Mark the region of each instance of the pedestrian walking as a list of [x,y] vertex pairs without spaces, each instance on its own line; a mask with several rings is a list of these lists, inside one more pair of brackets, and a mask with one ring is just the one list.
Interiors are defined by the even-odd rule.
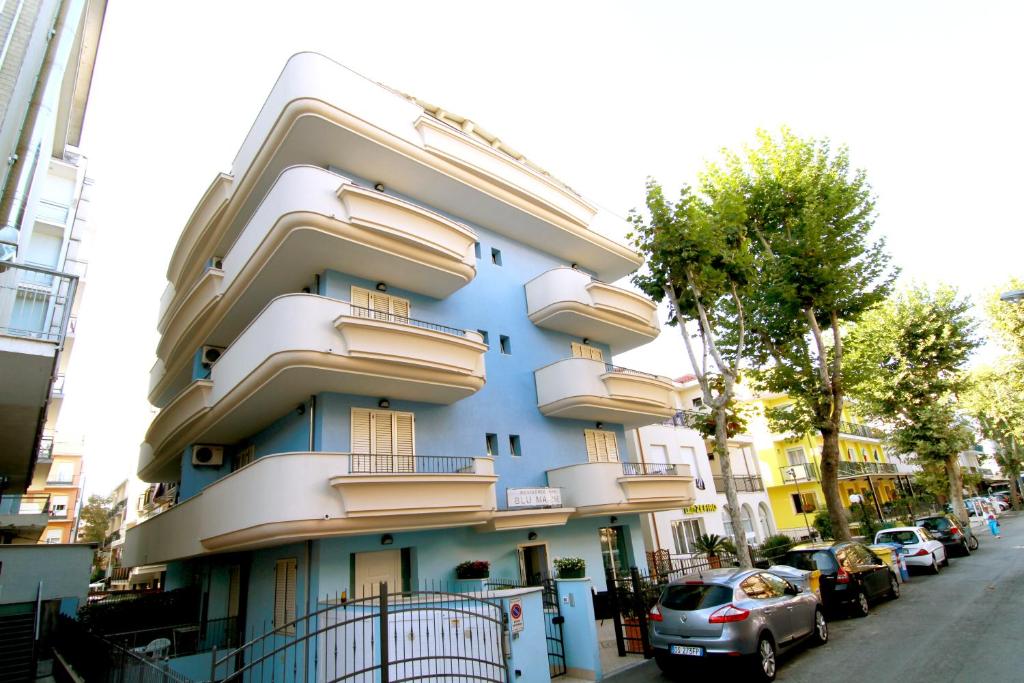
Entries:
[[990,513],[988,516],[988,524],[991,534],[996,538],[1000,538],[1000,526],[994,514]]

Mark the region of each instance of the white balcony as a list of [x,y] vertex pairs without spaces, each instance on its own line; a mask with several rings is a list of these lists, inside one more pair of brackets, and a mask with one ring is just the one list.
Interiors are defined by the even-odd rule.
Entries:
[[672,381],[668,378],[617,367],[600,361],[582,358],[568,358],[535,371],[539,410],[546,416],[624,424],[631,427],[660,422],[675,415],[675,407]]
[[624,222],[598,210],[572,190],[499,144],[488,144],[468,126],[459,126],[396,92],[369,81],[319,54],[301,53],[289,59],[236,156],[230,176],[218,176],[189,221],[172,256],[167,278],[179,289],[187,289],[201,271],[202,263],[224,245],[229,246],[283,169],[300,164],[341,167],[358,176],[385,184],[389,192],[416,198],[426,204],[581,265],[609,282],[634,271],[643,261],[634,251],[604,236],[621,232]]
[[635,293],[598,281],[581,271],[560,266],[533,279],[525,285],[528,316],[533,323],[544,328],[609,344],[615,354],[646,344],[658,336],[660,329],[655,302]]
[[140,457],[139,476],[148,481],[171,481],[182,449],[192,442],[230,443],[262,428],[314,393],[332,392],[448,404],[477,392],[485,383],[484,354],[487,348],[479,333],[358,308],[346,302],[313,295],[295,294],[275,298],[253,321],[212,367],[210,379],[193,382],[162,409],[151,424]]
[[563,504],[575,509],[574,517],[584,517],[608,514],[653,512],[691,505],[695,499],[694,477],[688,465],[660,465],[637,463],[603,462],[589,462],[547,470],[548,486],[562,488]]
[[441,299],[470,282],[476,274],[474,247],[476,236],[472,230],[441,215],[352,182],[322,168],[299,166],[286,169],[221,260],[220,267],[207,267],[188,290],[178,293],[172,290],[165,295],[159,328],[162,334],[156,353],[164,364],[153,379],[151,399],[155,399],[189,362],[191,353],[201,344],[227,345],[271,297],[308,287],[312,274],[331,269]]
[[376,456],[302,451],[263,457],[206,487],[197,495],[127,530],[124,565],[143,565],[210,553],[247,549],[321,537],[474,525],[484,523],[495,512],[495,477],[492,459],[484,457]]

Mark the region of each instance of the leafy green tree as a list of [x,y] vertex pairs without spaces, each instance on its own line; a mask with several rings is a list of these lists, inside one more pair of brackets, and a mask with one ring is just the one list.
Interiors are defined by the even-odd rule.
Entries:
[[[715,451],[721,468],[733,529],[743,530],[737,493],[727,444],[730,427],[735,421],[735,389],[746,344],[746,300],[754,266],[744,221],[742,196],[722,188],[713,198],[700,197],[688,187],[683,188],[677,201],[670,201],[656,182],[649,179],[646,190],[646,216],[634,211],[630,217],[634,230],[630,236],[635,246],[646,257],[646,268],[634,277],[633,282],[657,302],[668,300],[670,308],[669,324],[679,328],[690,363],[714,422]],[[737,552],[742,566],[751,567],[745,534],[739,531],[736,535]]]
[[1024,367],[1005,358],[996,365],[976,369],[972,372],[970,388],[963,397],[963,403],[967,410],[979,423],[983,436],[995,442],[997,446],[995,461],[1011,482],[1011,499],[1014,509],[1021,509],[1020,475],[1024,464]]
[[109,523],[109,514],[112,504],[112,499],[108,496],[94,495],[89,496],[85,505],[81,507],[79,518],[79,525],[81,529],[80,537],[83,542],[102,544],[107,535]]
[[883,240],[871,241],[875,202],[863,171],[851,170],[847,149],[833,150],[827,140],[801,139],[785,128],[777,138],[760,130],[756,145],[735,153],[726,153],[723,164],[712,166],[705,175],[704,190],[713,203],[738,194],[743,197],[743,221],[751,240],[757,267],[747,312],[749,354],[756,371],[750,374],[755,388],[792,397],[792,405],[768,412],[769,421],[780,431],[801,434],[814,430],[822,434],[821,483],[835,538],[848,540],[851,534],[838,488],[839,430],[844,404],[844,327],[888,296],[893,278]]
[[949,286],[941,286],[933,291],[920,287],[912,287],[892,296],[881,305],[865,314],[850,334],[848,364],[849,393],[857,400],[859,410],[887,425],[889,443],[900,455],[910,455],[925,463],[943,463],[949,486],[948,495],[957,516],[966,525],[969,519],[963,500],[963,483],[958,454],[975,442],[974,432],[959,415],[956,396],[966,388],[965,364],[979,343],[975,333],[977,325],[970,313],[971,303]]
[[986,302],[986,311],[992,328],[996,335],[1007,349],[1015,355],[1015,362],[1021,362],[1024,358],[1024,302],[1012,302],[1002,301],[999,296],[1001,292],[1016,290],[1024,290],[1024,280],[1017,278],[1013,278],[991,294]]

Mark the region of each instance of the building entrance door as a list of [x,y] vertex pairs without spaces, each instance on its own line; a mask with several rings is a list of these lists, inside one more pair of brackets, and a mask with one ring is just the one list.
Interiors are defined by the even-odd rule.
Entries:
[[389,586],[399,589],[402,585],[402,558],[400,549],[382,551],[355,553],[354,591],[356,599],[377,594],[379,583],[386,582]]
[[520,558],[521,570],[524,582],[528,586],[535,586],[542,585],[543,581],[549,577],[547,550],[546,544],[536,544],[520,546]]
[[599,535],[605,574],[613,579],[617,579],[628,575],[629,567],[625,528],[621,526],[599,528]]

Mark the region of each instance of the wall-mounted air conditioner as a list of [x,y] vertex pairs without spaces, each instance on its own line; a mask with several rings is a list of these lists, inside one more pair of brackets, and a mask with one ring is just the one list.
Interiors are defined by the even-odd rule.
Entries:
[[218,467],[223,464],[223,447],[212,445],[204,445],[198,444],[192,446],[192,462],[193,466],[203,466]]

